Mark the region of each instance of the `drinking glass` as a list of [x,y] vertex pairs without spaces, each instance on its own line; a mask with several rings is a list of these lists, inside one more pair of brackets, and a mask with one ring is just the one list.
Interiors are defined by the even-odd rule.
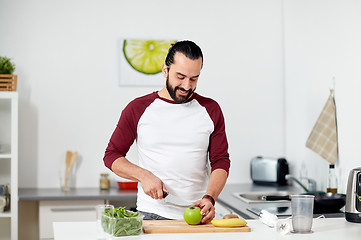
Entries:
[[293,233],[310,233],[313,231],[311,231],[313,220],[314,195],[291,195],[292,220]]

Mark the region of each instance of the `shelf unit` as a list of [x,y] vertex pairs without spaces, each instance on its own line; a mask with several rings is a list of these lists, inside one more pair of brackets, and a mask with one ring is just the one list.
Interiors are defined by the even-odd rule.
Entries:
[[0,157],[0,184],[10,184],[10,194],[11,198],[10,205],[10,211],[0,213],[0,239],[6,239],[17,240],[18,236],[18,92],[0,92],[0,140],[1,148]]

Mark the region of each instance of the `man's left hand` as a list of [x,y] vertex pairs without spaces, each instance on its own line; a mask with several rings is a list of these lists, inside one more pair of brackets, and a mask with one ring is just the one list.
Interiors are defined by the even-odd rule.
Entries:
[[197,201],[196,201],[194,205],[199,207],[201,210],[201,214],[204,216],[201,222],[202,223],[209,223],[215,216],[215,208],[210,200],[206,198],[204,198]]

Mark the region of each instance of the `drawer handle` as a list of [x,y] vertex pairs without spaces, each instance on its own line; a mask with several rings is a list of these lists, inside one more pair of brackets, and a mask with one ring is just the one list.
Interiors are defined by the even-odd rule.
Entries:
[[55,212],[59,212],[74,211],[95,211],[95,207],[58,207],[54,208],[51,208],[51,211]]

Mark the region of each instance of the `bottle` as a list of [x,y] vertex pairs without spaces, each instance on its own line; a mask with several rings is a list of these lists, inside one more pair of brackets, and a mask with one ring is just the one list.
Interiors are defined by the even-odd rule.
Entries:
[[110,181],[108,177],[108,173],[101,173],[100,182],[100,189],[103,190],[109,190],[110,188]]
[[307,188],[309,188],[309,184],[308,177],[307,168],[305,162],[306,161],[302,161],[301,165],[300,174],[300,182]]
[[329,166],[329,170],[327,186],[327,192],[333,193],[337,193],[337,178],[335,170],[335,166],[334,164],[330,164]]

